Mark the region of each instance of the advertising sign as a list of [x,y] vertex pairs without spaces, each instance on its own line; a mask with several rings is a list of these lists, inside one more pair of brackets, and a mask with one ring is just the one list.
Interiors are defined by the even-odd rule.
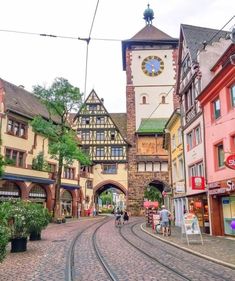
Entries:
[[191,177],[192,183],[192,190],[205,190],[205,181],[204,177],[200,176],[194,176],[196,177]]
[[184,221],[185,231],[187,235],[200,234],[200,229],[197,217],[196,216],[196,215],[190,213],[186,213],[184,216]]
[[144,207],[147,208],[158,208],[159,204],[156,200],[155,202],[149,201],[145,201],[144,203]]
[[185,183],[183,182],[176,182],[175,191],[177,193],[184,193],[185,191]]
[[[185,232],[188,246],[191,238],[194,237],[199,237],[195,235],[199,235],[200,236],[201,244],[203,244],[203,242],[201,232],[199,225],[198,219],[196,215],[192,213],[186,213],[185,215],[184,213],[183,219],[182,230],[182,234]],[[190,239],[189,238],[190,237],[191,237]]]
[[235,154],[231,154],[233,155],[230,155],[226,158],[225,163],[226,166],[231,169],[235,170]]

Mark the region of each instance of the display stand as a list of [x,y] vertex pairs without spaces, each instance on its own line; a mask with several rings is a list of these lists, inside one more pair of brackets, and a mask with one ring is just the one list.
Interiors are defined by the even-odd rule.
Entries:
[[195,214],[190,213],[186,213],[183,217],[183,222],[181,230],[181,239],[183,238],[184,234],[185,234],[188,245],[189,247],[190,242],[198,242],[199,240],[194,238],[196,238],[199,237],[200,239],[201,244],[203,245],[203,241],[200,228],[199,225],[198,220]]

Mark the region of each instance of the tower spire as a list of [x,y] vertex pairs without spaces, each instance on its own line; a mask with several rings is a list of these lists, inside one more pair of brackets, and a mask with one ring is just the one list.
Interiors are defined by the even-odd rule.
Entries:
[[149,8],[145,9],[143,16],[144,14],[144,19],[146,23],[146,25],[151,25],[152,23],[153,18],[154,20],[154,13],[152,9],[151,9],[149,4],[147,5],[148,7]]

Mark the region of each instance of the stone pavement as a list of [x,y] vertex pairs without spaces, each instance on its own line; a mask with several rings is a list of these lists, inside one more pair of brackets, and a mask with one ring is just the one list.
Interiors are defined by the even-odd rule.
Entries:
[[229,237],[221,237],[213,236],[206,234],[202,234],[203,242],[202,246],[201,242],[199,235],[196,236],[190,240],[194,239],[188,246],[185,236],[186,235],[182,236],[180,227],[172,226],[171,229],[171,236],[167,237],[163,237],[161,234],[157,234],[151,227],[146,227],[145,223],[141,225],[142,229],[158,239],[175,246],[186,251],[205,258],[216,262],[223,265],[226,265],[234,269],[235,269],[235,238]]

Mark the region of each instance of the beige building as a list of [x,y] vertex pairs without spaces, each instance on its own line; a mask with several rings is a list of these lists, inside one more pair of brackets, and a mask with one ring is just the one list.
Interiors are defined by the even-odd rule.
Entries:
[[[16,86],[0,78],[0,118],[1,154],[6,158],[11,159],[12,163],[6,166],[4,173],[0,181],[0,198],[5,198],[10,197],[26,199],[43,204],[52,212],[55,198],[55,176],[57,169],[57,161],[52,159],[48,153],[48,140],[33,131],[30,123],[35,115],[40,115],[47,120],[49,116],[46,107],[40,102],[38,98],[21,87]],[[61,189],[61,209],[63,214],[67,217],[77,216],[77,210],[78,206],[82,201],[83,195],[79,181],[79,175],[80,171],[78,162],[74,161],[73,165],[69,166],[63,170]],[[39,169],[36,161],[42,158],[47,165],[47,169]],[[53,122],[58,122],[55,117]]]

